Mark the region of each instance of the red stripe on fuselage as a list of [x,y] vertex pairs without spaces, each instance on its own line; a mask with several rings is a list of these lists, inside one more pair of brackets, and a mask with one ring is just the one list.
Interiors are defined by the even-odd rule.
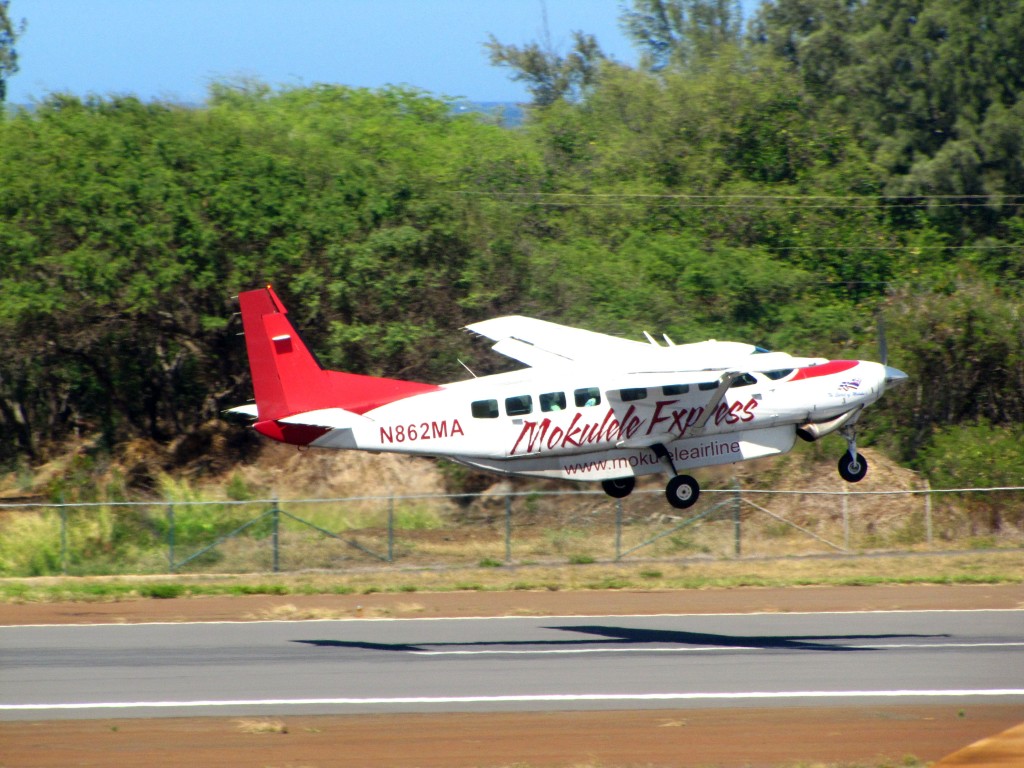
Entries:
[[857,366],[860,361],[850,360],[834,360],[818,365],[799,369],[791,381],[803,380],[835,374],[847,371]]

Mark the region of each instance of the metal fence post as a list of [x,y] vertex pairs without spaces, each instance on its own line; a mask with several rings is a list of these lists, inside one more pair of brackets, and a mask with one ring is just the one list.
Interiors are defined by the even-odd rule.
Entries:
[[844,537],[844,550],[850,551],[850,527],[848,503],[849,495],[849,490],[848,485],[844,483],[842,487],[843,488],[842,499],[842,513]]
[[741,507],[742,501],[739,483],[734,479],[733,487],[734,493],[733,515],[734,531],[734,554],[738,559],[741,555]]
[[932,495],[930,487],[930,483],[926,477],[924,481],[926,490],[925,499],[925,513],[926,541],[928,546],[931,547],[933,542],[932,513]]
[[60,531],[61,551],[61,565],[62,575],[67,575],[67,510],[64,504],[64,499],[62,494],[60,500],[60,509],[61,527]]
[[272,502],[272,531],[273,553],[273,572],[278,573],[280,569],[279,562],[279,541],[280,511],[277,500],[275,497]]
[[168,502],[166,513],[168,525],[168,556],[169,572],[173,573],[176,571],[175,558],[175,518],[174,505]]
[[512,531],[511,518],[511,504],[512,502],[511,495],[505,495],[505,560],[506,564],[511,564],[512,557],[511,536]]
[[617,562],[621,557],[622,515],[623,511],[621,498],[617,498],[616,501],[615,538],[615,558]]
[[394,534],[394,497],[389,497],[388,501],[387,524],[387,561],[392,564],[394,560],[393,554]]

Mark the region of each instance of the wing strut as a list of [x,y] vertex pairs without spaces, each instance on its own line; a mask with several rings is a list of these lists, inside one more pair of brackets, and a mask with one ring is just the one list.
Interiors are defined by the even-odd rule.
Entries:
[[692,431],[698,433],[704,430],[707,423],[724,394],[743,373],[738,371],[730,371],[722,374],[718,381],[718,386],[711,395],[700,417],[694,425]]

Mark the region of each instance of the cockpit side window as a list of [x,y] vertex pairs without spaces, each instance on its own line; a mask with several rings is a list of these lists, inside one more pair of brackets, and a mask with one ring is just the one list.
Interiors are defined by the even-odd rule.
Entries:
[[601,395],[600,390],[596,387],[588,387],[574,390],[574,401],[576,406],[581,408],[595,406],[601,404]]
[[730,388],[742,387],[757,384],[757,380],[749,373],[743,373],[732,382]]
[[785,378],[792,374],[794,369],[783,369],[779,370],[767,371],[763,374],[774,382]]
[[623,402],[628,402],[641,400],[647,397],[647,388],[637,387],[639,388],[629,388],[620,390],[620,396]]

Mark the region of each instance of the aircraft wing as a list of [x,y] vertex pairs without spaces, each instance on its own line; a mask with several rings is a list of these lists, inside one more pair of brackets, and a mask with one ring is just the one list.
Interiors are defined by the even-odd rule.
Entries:
[[494,351],[533,367],[570,364],[613,358],[630,359],[646,354],[653,347],[649,344],[522,316],[506,316],[483,321],[466,326],[468,330],[495,341]]
[[[748,343],[711,340],[677,345],[667,339],[668,346],[661,346],[646,332],[647,342],[637,341],[522,316],[505,316],[467,325],[466,329],[497,342],[491,347],[497,352],[532,367],[548,367],[572,364],[611,366],[625,373],[667,373],[742,370],[763,370],[782,369],[821,362],[821,359],[797,359],[786,353],[766,351]],[[695,381],[705,381],[707,376],[701,375]]]

